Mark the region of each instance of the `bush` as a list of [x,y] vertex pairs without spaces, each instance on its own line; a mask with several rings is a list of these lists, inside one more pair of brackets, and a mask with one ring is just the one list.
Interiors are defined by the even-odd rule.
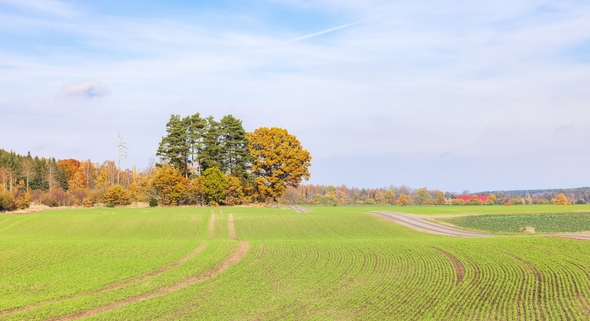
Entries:
[[105,207],[112,208],[116,207],[115,206],[115,205],[111,203],[107,203],[106,202]]
[[452,205],[456,205],[461,206],[465,205],[465,201],[461,199],[453,199],[451,202]]
[[115,205],[127,205],[131,204],[131,198],[129,193],[123,186],[119,185],[114,185],[109,187],[105,195],[105,203]]
[[7,211],[11,211],[16,209],[16,204],[13,195],[9,193],[0,193],[0,212]]
[[152,207],[156,207],[158,206],[158,202],[157,199],[154,198],[150,198],[149,201],[149,206]]

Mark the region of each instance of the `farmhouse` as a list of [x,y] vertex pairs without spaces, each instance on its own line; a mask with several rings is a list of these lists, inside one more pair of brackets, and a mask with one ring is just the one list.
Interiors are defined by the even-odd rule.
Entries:
[[472,199],[472,198],[476,198],[480,199],[483,203],[487,202],[489,195],[484,195],[476,196],[467,195],[463,196],[456,196],[455,199],[460,199],[466,202]]

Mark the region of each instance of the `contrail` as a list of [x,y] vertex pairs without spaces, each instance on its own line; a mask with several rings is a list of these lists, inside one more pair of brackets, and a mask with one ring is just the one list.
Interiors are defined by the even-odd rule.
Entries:
[[308,39],[325,34],[333,32],[339,30],[344,29],[364,22],[367,20],[362,20],[360,21],[359,21],[343,25],[331,28],[321,31],[303,36],[292,39],[286,42],[285,44],[288,44]]

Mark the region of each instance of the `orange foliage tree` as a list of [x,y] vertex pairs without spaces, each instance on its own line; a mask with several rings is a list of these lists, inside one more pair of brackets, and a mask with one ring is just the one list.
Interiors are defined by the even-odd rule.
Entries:
[[57,166],[62,169],[66,177],[69,189],[83,188],[87,188],[86,178],[80,167],[81,163],[77,160],[73,159],[66,159],[57,161]]
[[559,193],[553,201],[554,204],[557,205],[568,205],[568,203],[569,203],[567,198],[563,193]]
[[310,175],[308,169],[311,164],[311,156],[309,152],[303,148],[296,136],[289,134],[287,130],[275,127],[269,128],[265,127],[261,127],[247,134],[248,144],[248,151],[252,157],[251,170],[255,177],[258,191],[264,199],[274,201],[283,195],[287,186],[291,186],[296,187],[304,179],[309,179]]

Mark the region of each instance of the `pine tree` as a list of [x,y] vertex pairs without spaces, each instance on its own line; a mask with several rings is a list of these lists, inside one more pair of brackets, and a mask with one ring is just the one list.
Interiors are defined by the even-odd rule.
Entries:
[[221,119],[220,124],[221,156],[221,170],[224,172],[243,179],[247,177],[247,167],[251,157],[247,150],[247,146],[248,142],[246,136],[246,132],[243,127],[241,121],[237,119],[232,115],[227,115]]
[[188,121],[183,119],[178,115],[172,115],[166,126],[167,135],[163,137],[160,143],[156,154],[162,160],[176,168],[179,169],[183,176],[188,177],[188,166],[189,158],[188,160],[190,146],[188,136]]

